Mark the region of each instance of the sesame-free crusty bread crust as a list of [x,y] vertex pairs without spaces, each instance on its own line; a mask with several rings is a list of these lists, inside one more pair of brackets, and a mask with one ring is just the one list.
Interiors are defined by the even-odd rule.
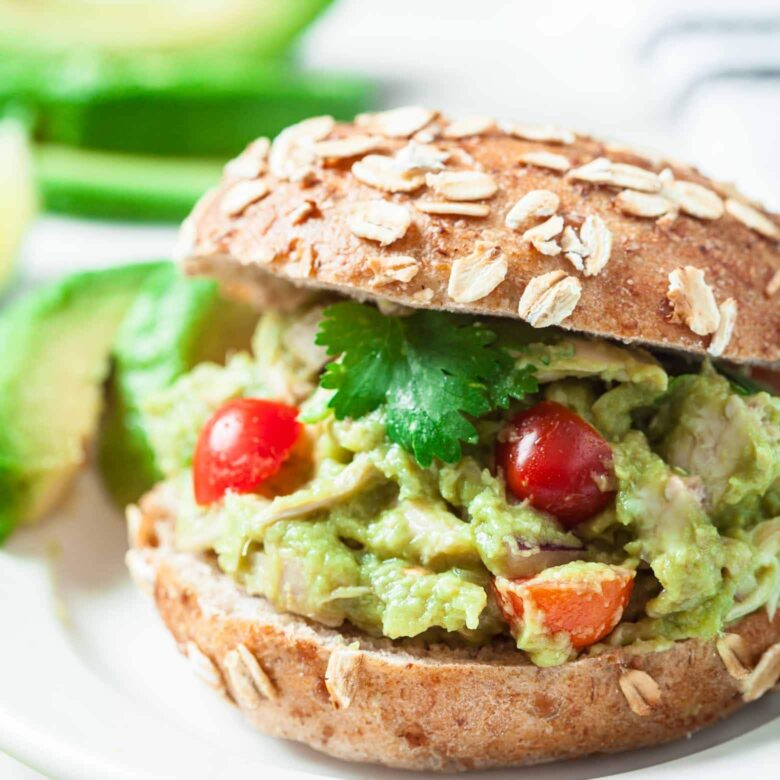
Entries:
[[[200,677],[233,700],[252,724],[264,733],[295,740],[339,758],[420,770],[455,771],[498,766],[528,764],[653,745],[681,738],[741,708],[747,683],[730,675],[714,643],[688,639],[658,653],[619,649],[547,669],[534,667],[509,641],[497,641],[480,650],[373,639],[352,629],[332,630],[293,615],[277,613],[265,599],[248,596],[209,559],[175,551],[170,545],[171,511],[153,492],[142,502],[143,510],[129,509],[131,549],[127,562],[138,585],[153,597],[164,622]],[[771,622],[763,609],[729,630],[743,637],[740,655],[751,666],[780,647],[780,614]],[[773,664],[768,688],[775,682],[780,664]]]
[[[582,295],[561,327],[605,337],[703,354],[712,343],[712,334],[696,335],[681,316],[675,317],[668,293],[671,272],[686,265],[701,270],[718,306],[733,298],[737,313],[733,335],[724,334],[724,357],[740,362],[771,364],[780,360],[780,220],[745,201],[739,194],[688,167],[574,134],[562,143],[527,140],[493,126],[469,137],[447,138],[447,121],[438,117],[422,128],[415,138],[448,155],[445,171],[480,171],[492,177],[497,191],[477,200],[448,202],[448,206],[490,207],[486,217],[422,213],[415,203],[447,200],[422,173],[415,174],[422,183],[411,192],[388,192],[359,180],[352,167],[367,160],[366,152],[336,159],[320,156],[288,178],[258,156],[245,179],[246,164],[230,166],[220,186],[205,196],[183,228],[179,249],[186,271],[228,278],[234,290],[271,274],[299,285],[331,289],[356,298],[382,298],[408,306],[517,317],[520,298],[531,279],[558,269],[578,281]],[[576,269],[563,250],[551,257],[523,238],[525,229],[540,224],[548,217],[536,217],[513,229],[505,224],[506,215],[521,197],[533,190],[548,190],[560,197],[557,211],[565,226],[579,232],[588,217],[599,216],[611,235],[612,247],[608,263],[593,276]],[[600,157],[658,174],[668,168],[676,182],[694,182],[710,193],[693,192],[694,208],[657,216],[655,203],[643,203],[651,194],[580,180],[571,171]],[[488,295],[469,302],[456,302],[448,288],[454,262],[473,253],[481,241],[506,258],[506,276]],[[402,236],[386,244],[357,235],[349,220],[372,200],[405,206],[411,221]],[[384,137],[369,122],[356,125],[335,124],[314,146],[322,156],[330,149],[316,144],[370,135],[380,147],[367,153],[391,157],[409,144],[409,137]],[[551,163],[569,165],[568,170],[556,170],[527,162],[539,151],[562,156]],[[647,208],[655,216],[638,216],[625,210]],[[749,226],[751,212],[763,220],[763,227]],[[565,239],[560,231],[551,240],[562,248]],[[701,215],[720,213],[716,219],[690,215],[701,207]]]

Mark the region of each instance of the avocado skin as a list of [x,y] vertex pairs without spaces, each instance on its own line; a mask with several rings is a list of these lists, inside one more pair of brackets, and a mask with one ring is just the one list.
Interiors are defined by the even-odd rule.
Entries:
[[117,334],[113,352],[114,368],[108,387],[107,410],[103,420],[98,446],[98,464],[106,487],[120,506],[133,502],[162,478],[145,431],[140,404],[146,394],[166,387],[196,364],[205,360],[223,361],[228,349],[247,348],[258,314],[241,304],[223,301],[215,281],[209,279],[183,277],[174,265],[167,265],[148,277],[129,310]]
[[178,222],[187,216],[202,193],[219,181],[223,164],[207,160],[172,159],[78,149],[44,144],[36,148],[36,178],[46,211],[97,218],[136,221]]
[[0,313],[0,457],[0,543],[19,524],[35,520],[53,506],[83,460],[84,447],[97,428],[102,398],[102,384],[108,372],[110,350],[115,333],[143,281],[162,266],[158,262],[74,274],[17,300]]

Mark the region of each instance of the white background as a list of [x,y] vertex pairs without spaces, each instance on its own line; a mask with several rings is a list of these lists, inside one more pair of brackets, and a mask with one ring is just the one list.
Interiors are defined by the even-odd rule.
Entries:
[[[676,0],[548,0],[533,3],[514,0],[341,0],[304,39],[301,58],[309,69],[353,71],[374,76],[382,85],[382,103],[389,105],[419,102],[454,114],[479,112],[532,121],[547,121],[609,137],[652,146],[698,164],[711,176],[736,181],[745,192],[780,210],[780,0]],[[170,227],[144,228],[46,218],[38,222],[24,247],[22,272],[28,283],[74,268],[166,255],[174,234]],[[41,777],[0,756],[0,779],[29,780]]]

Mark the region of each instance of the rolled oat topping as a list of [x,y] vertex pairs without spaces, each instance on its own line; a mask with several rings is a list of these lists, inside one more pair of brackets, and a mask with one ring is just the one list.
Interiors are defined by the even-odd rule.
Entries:
[[661,702],[661,691],[656,681],[646,672],[639,670],[630,670],[623,673],[619,680],[620,687],[630,707],[635,714],[641,717],[647,716]]
[[435,193],[448,200],[461,201],[469,201],[480,200],[492,197],[497,192],[497,185],[493,177],[488,174],[478,171],[451,171],[453,172],[431,173],[427,174],[425,182]]
[[540,241],[539,240],[531,242],[532,245],[537,251],[546,256],[558,256],[561,252],[561,245],[555,240]]
[[421,174],[412,175],[398,169],[394,159],[388,156],[371,154],[354,163],[351,170],[356,179],[363,183],[380,190],[387,192],[412,192],[422,187],[425,183],[425,177]]
[[603,219],[596,215],[590,215],[586,219],[580,231],[580,240],[586,251],[584,266],[584,275],[589,276],[597,275],[606,265],[610,259],[612,247],[612,235]]
[[714,357],[720,357],[726,349],[732,338],[737,318],[737,304],[734,298],[729,298],[720,304],[719,309],[720,318],[718,326],[712,338],[707,352]]
[[348,225],[352,233],[359,237],[375,241],[384,246],[391,244],[404,236],[411,222],[411,216],[407,207],[387,201],[375,200],[357,205],[348,219]]
[[565,155],[544,151],[528,151],[523,153],[518,157],[519,161],[526,164],[558,171],[561,172],[567,171],[571,166],[570,160]]
[[194,641],[188,641],[185,647],[187,657],[194,672],[210,687],[218,691],[224,691],[224,684],[222,676],[219,670],[212,660],[202,652]]
[[372,284],[379,286],[396,282],[407,283],[415,277],[419,270],[418,261],[413,257],[406,255],[390,255],[388,256],[372,256],[367,259],[367,264],[373,275]]
[[725,208],[728,213],[746,226],[750,228],[766,238],[775,239],[780,239],[780,229],[777,224],[764,214],[757,209],[739,200],[732,198],[728,198],[725,203]]
[[488,204],[452,201],[439,201],[419,200],[414,203],[416,209],[425,213],[437,215],[452,215],[474,217],[485,217],[489,215],[490,211],[490,207]]
[[568,130],[549,125],[545,125],[539,126],[513,122],[507,122],[500,125],[502,131],[517,138],[524,140],[555,144],[570,144],[575,142],[576,138],[574,133]]
[[780,290],[780,269],[778,269],[773,275],[770,280],[766,285],[765,292],[768,297],[772,296]]
[[247,207],[267,196],[271,190],[267,181],[263,179],[245,179],[238,182],[228,189],[222,196],[220,203],[220,210],[225,214],[231,216],[237,216],[243,213]]
[[304,200],[301,204],[295,207],[289,214],[290,220],[292,225],[298,225],[303,223],[317,211],[317,207],[315,202],[310,200]]
[[744,683],[743,698],[746,702],[754,701],[760,698],[777,684],[780,679],[780,642],[773,645],[765,651],[758,663]]
[[700,219],[714,220],[720,218],[724,212],[724,203],[715,192],[697,183],[686,181],[672,181],[664,185],[662,192],[663,196],[677,205],[682,212]]
[[561,241],[561,245],[566,257],[578,271],[584,271],[584,260],[588,252],[587,249],[581,241],[575,230],[572,226],[568,226],[564,229]]
[[411,136],[412,140],[422,144],[431,144],[440,137],[440,128],[438,124],[434,123],[415,133]]
[[199,238],[197,226],[200,221],[213,204],[220,196],[220,187],[213,187],[205,192],[198,200],[188,217],[181,223],[172,252],[172,259],[176,262],[182,262],[195,253]]
[[746,678],[750,675],[748,652],[743,638],[739,634],[728,633],[719,639],[716,644],[717,650],[728,672],[734,679],[741,680]]
[[317,257],[316,249],[309,243],[297,242],[289,254],[289,263],[287,269],[288,274],[295,278],[306,278],[312,275],[314,270]]
[[235,650],[231,650],[225,657],[224,664],[231,692],[237,703],[244,709],[257,709],[264,699],[278,700],[278,693],[273,683],[255,657],[244,644],[239,644]]
[[395,154],[394,158],[395,166],[405,177],[415,176],[429,172],[442,171],[446,166],[446,162],[451,156],[449,151],[440,149],[433,145],[419,143],[412,140]]
[[268,165],[268,156],[271,144],[270,140],[265,137],[261,137],[249,144],[242,154],[227,163],[224,169],[225,174],[233,177],[250,179],[258,177],[267,171]]
[[281,180],[302,181],[314,173],[317,159],[311,147],[314,143],[327,137],[332,132],[336,121],[330,116],[319,116],[302,121],[283,130],[273,141],[269,154],[269,167],[272,174]]
[[518,312],[521,317],[534,327],[544,327],[561,324],[574,310],[581,295],[581,283],[575,278],[567,275],[562,271],[556,270],[531,279],[522,294],[518,307]]
[[355,120],[355,125],[365,131],[393,138],[408,138],[431,122],[436,116],[438,112],[418,106],[408,106],[375,113],[366,113],[358,115]]
[[312,150],[317,157],[325,159],[337,159],[348,158],[365,155],[369,152],[383,149],[386,145],[386,141],[383,137],[366,135],[355,135],[344,138],[315,142],[312,146]]
[[477,241],[474,250],[470,255],[457,258],[453,263],[449,280],[448,294],[451,299],[459,303],[469,303],[483,298],[490,294],[506,277],[508,266],[506,258],[499,247],[487,242]]
[[362,660],[362,655],[359,650],[344,647],[333,650],[328,661],[325,677],[325,685],[335,709],[345,709],[350,706],[358,690]]
[[518,229],[531,220],[551,216],[557,212],[560,204],[560,200],[557,194],[548,190],[532,190],[519,199],[506,216],[505,221],[506,226],[512,229]]
[[703,336],[713,333],[719,328],[720,315],[712,289],[705,281],[703,271],[692,266],[685,266],[674,270],[669,275],[669,284],[667,296],[673,308],[673,315],[674,321],[685,323],[695,334]]
[[568,172],[567,176],[571,179],[581,181],[613,187],[635,190],[652,193],[660,192],[662,188],[662,182],[654,172],[635,166],[623,163],[615,163],[604,157],[599,157],[586,164]]
[[543,254],[553,256],[560,253],[560,246],[555,242],[551,240],[562,232],[564,224],[562,217],[556,215],[551,217],[544,222],[526,230],[523,234],[523,240],[527,241],[539,251]]
[[633,216],[653,218],[658,218],[668,213],[677,211],[677,207],[673,201],[662,195],[646,193],[633,190],[623,190],[616,198],[616,204],[623,212]]
[[654,166],[660,166],[664,161],[663,155],[657,150],[644,146],[638,146],[634,144],[629,145],[621,141],[613,140],[609,140],[604,143],[604,149],[610,153],[628,155],[642,159]]
[[420,305],[426,305],[431,303],[434,297],[434,291],[429,288],[423,288],[414,293],[411,297],[414,302]]
[[495,120],[491,117],[484,115],[470,115],[452,121],[445,129],[442,134],[446,138],[456,139],[484,134],[495,128],[496,124]]
[[125,555],[125,562],[133,582],[144,595],[150,598],[154,596],[154,589],[156,578],[157,567],[148,549],[129,549]]

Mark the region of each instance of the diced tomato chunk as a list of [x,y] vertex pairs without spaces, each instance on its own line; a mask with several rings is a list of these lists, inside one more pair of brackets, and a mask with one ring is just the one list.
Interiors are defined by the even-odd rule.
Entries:
[[610,633],[619,622],[631,595],[635,573],[625,568],[600,564],[582,564],[583,577],[560,576],[565,567],[549,569],[533,578],[512,580],[496,577],[494,581],[494,591],[500,608],[512,631],[516,636],[522,633],[525,616],[531,612],[540,615],[546,632],[551,634],[562,632],[568,634],[573,648],[578,650],[598,642]]

